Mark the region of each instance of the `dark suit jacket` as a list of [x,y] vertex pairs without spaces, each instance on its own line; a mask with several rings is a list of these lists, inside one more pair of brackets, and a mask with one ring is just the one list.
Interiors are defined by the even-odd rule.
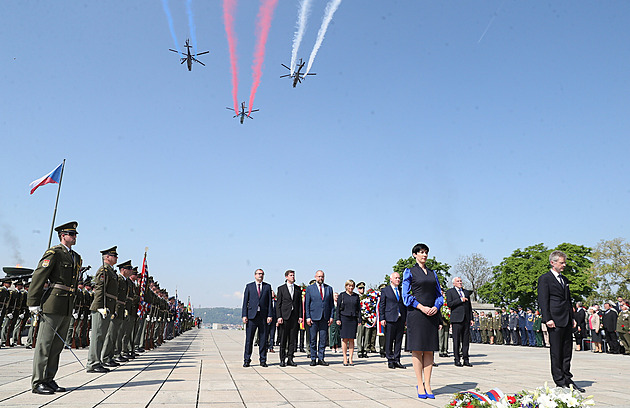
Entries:
[[618,315],[615,309],[611,307],[611,308],[604,312],[602,319],[602,323],[603,327],[606,332],[611,332],[611,333],[616,331],[617,321]]
[[255,281],[246,285],[244,293],[242,309],[242,317],[246,317],[249,319],[255,319],[257,312],[259,306],[261,317],[265,318],[273,316],[272,289],[270,284],[263,282],[261,286],[261,293],[259,298]]
[[552,319],[557,327],[563,327],[572,326],[573,322],[573,311],[571,301],[571,297],[568,280],[564,276],[564,286],[556,279],[553,273],[550,271],[538,277],[538,301],[542,314],[542,319],[545,323]]
[[586,326],[586,312],[584,308],[581,308],[575,312],[574,316],[576,321],[577,327],[579,327],[582,329],[582,333],[584,333]]
[[296,320],[302,316],[302,298],[301,287],[294,283],[294,295],[292,299],[287,284],[284,284],[279,286],[277,290],[276,315],[278,319],[288,320],[292,319]]
[[333,291],[331,287],[324,283],[323,289],[324,299],[322,300],[317,284],[315,283],[307,287],[304,300],[305,304],[305,318],[318,321],[321,320],[330,320],[334,306]]
[[404,322],[406,319],[407,308],[404,304],[402,296],[402,292],[400,287],[396,288],[399,292],[399,298],[397,299],[391,285],[386,285],[381,291],[379,306],[379,313],[380,319],[383,319],[387,322],[396,322],[400,317]]
[[446,300],[447,304],[451,310],[451,323],[469,323],[472,319],[472,308],[470,298],[471,291],[462,288],[464,295],[469,301],[464,302],[462,301],[457,291],[454,287],[446,291]]

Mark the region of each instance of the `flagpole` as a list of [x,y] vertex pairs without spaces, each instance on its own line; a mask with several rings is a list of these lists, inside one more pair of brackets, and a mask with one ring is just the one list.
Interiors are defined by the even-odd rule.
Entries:
[[53,232],[55,221],[58,204],[59,197],[60,193],[60,189],[62,181],[64,169],[65,169],[65,163],[66,159],[64,158],[62,165],[62,168],[59,182],[57,195],[55,205],[50,233],[49,237],[48,246],[47,248],[50,248],[51,246]]

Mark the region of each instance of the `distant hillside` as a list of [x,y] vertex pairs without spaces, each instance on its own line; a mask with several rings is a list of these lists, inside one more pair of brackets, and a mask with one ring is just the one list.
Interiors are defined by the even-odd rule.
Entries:
[[203,321],[203,324],[210,324],[214,323],[229,324],[242,324],[241,312],[241,308],[231,308],[218,307],[214,308],[196,308],[194,311],[196,317],[201,317]]

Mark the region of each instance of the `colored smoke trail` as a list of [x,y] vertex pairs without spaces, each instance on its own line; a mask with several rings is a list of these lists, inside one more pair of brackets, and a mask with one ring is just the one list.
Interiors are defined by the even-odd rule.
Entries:
[[168,4],[168,0],[162,0],[162,3],[164,11],[166,15],[169,26],[170,31],[175,45],[176,50],[181,54],[181,50],[178,43],[175,32],[172,17],[169,8]]
[[254,63],[252,67],[253,71],[253,82],[249,101],[248,116],[251,112],[256,92],[259,85],[262,74],[262,65],[264,61],[265,49],[274,9],[278,1],[279,0],[262,0],[258,15],[257,36],[258,36],[254,54]]
[[224,0],[223,3],[224,19],[224,23],[228,42],[232,77],[232,87],[233,101],[235,114],[238,114],[239,109],[238,108],[237,94],[238,90],[238,75],[236,49],[236,36],[234,30],[234,16],[237,0]]
[[324,16],[322,23],[317,36],[316,42],[311,53],[308,63],[306,71],[304,75],[306,76],[310,70],[313,63],[315,57],[323,41],[325,34],[335,12],[339,6],[342,0],[330,0],[325,9]]
[[186,5],[186,9],[188,17],[188,20],[190,35],[192,42],[194,53],[198,53],[197,52],[196,27],[195,26],[193,13],[192,8],[192,0],[187,0]]
[[300,7],[298,15],[297,28],[294,37],[293,44],[290,67],[290,74],[293,75],[296,65],[297,53],[299,49],[301,42],[305,32],[309,13],[310,9],[311,0],[302,0],[300,3]]

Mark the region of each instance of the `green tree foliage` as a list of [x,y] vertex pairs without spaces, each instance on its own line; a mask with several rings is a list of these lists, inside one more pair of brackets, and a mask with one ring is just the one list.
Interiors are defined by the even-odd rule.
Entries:
[[619,296],[626,298],[630,297],[630,244],[626,242],[623,238],[617,238],[610,240],[603,240],[599,242],[592,255],[594,262],[591,268],[591,277],[590,281],[596,289],[595,297],[599,300],[608,299]]
[[479,297],[485,301],[500,306],[512,307],[519,305],[533,308],[537,306],[537,283],[539,276],[550,270],[549,255],[553,250],[561,250],[567,254],[567,265],[563,273],[569,280],[574,301],[583,300],[593,291],[589,281],[589,269],[592,263],[588,257],[591,252],[590,248],[574,244],[564,243],[553,249],[549,249],[542,243],[522,249],[515,250],[511,256],[504,258],[502,262],[493,268],[493,276],[491,280],[479,288]]
[[[427,258],[426,267],[436,272],[438,278],[443,289],[445,288],[449,278],[451,274],[450,274],[449,270],[451,267],[450,265],[437,261],[435,257],[428,259]],[[402,280],[404,270],[412,267],[416,264],[416,260],[411,255],[409,258],[403,259],[402,258],[397,261],[396,265],[393,266],[393,272],[398,272],[401,276]],[[385,275],[385,283],[389,285],[389,275]]]

